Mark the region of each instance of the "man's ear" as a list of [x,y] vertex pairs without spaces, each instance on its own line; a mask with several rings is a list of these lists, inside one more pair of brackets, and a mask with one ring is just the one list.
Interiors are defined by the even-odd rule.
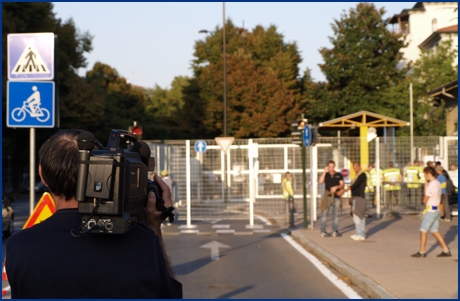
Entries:
[[42,169],[40,164],[39,166],[39,175],[42,183],[47,187],[48,187],[48,185],[44,179],[42,173]]

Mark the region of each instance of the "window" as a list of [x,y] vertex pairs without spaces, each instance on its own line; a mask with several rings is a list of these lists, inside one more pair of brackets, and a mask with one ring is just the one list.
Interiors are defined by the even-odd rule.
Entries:
[[437,29],[437,20],[436,18],[432,20],[432,32],[435,32]]

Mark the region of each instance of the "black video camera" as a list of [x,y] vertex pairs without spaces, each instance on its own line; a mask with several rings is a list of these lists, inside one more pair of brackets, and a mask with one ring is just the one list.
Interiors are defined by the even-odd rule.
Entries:
[[[78,210],[83,216],[82,225],[80,229],[80,234],[87,232],[109,234],[122,234],[128,231],[132,222],[146,221],[145,207],[148,193],[154,191],[156,198],[156,207],[162,214],[163,219],[169,218],[170,222],[174,221],[173,207],[165,208],[161,189],[156,182],[148,179],[148,171],[155,171],[155,158],[150,157],[150,148],[145,142],[139,141],[137,135],[123,130],[112,130],[105,148],[95,139],[93,134],[84,131],[76,138],[79,150],[79,162],[76,198],[79,203]],[[121,140],[125,140],[127,145],[126,150],[120,147]]]

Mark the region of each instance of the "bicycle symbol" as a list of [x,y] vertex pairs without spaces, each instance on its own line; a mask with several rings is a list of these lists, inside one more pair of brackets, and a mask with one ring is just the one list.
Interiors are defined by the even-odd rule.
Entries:
[[46,122],[50,117],[50,112],[46,109],[40,107],[40,93],[35,85],[31,88],[34,92],[27,100],[23,102],[23,106],[13,109],[11,114],[14,121],[19,122],[23,121],[26,117],[28,112],[31,117],[35,117],[41,122]]

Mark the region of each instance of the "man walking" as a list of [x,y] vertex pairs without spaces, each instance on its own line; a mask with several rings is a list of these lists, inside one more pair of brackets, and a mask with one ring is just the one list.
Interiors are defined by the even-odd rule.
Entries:
[[425,249],[427,242],[427,233],[429,229],[435,238],[441,246],[443,250],[437,257],[450,257],[451,255],[450,251],[443,237],[439,232],[439,221],[441,213],[438,209],[438,207],[441,202],[441,197],[442,193],[441,189],[441,185],[436,178],[436,172],[434,168],[429,166],[424,168],[424,175],[427,182],[425,192],[425,196],[423,200],[424,204],[426,204],[426,208],[423,213],[423,217],[420,229],[420,251],[410,256],[418,258],[419,257],[426,257]]
[[332,232],[332,237],[341,237],[341,235],[338,231],[338,214],[340,206],[340,196],[343,192],[339,191],[344,187],[344,181],[341,173],[335,172],[335,161],[329,161],[326,167],[319,180],[319,184],[325,183],[325,190],[321,204],[321,210],[322,214],[321,219],[321,237],[328,237],[331,235],[326,232],[326,224],[330,206],[329,205],[329,197],[331,197],[333,210],[332,213],[333,217]]
[[353,220],[355,224],[356,234],[351,236],[352,240],[361,241],[366,239],[365,230],[366,206],[365,191],[367,183],[367,175],[361,169],[360,162],[354,162],[353,166],[356,176],[351,186],[348,187],[347,190],[351,190],[352,198],[352,204]]

